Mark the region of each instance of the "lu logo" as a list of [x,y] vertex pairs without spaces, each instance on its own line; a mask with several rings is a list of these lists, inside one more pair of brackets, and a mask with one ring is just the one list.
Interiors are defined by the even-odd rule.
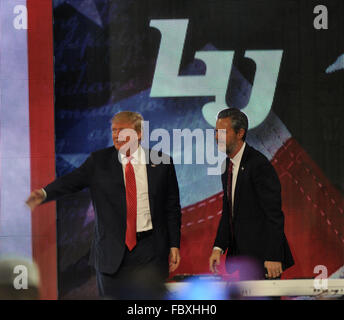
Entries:
[[[215,127],[216,117],[217,113],[227,106],[225,99],[229,78],[232,66],[234,51],[196,51],[195,58],[202,60],[206,65],[206,74],[198,76],[179,76],[178,73],[184,46],[185,38],[188,25],[188,19],[163,19],[161,20],[150,20],[150,26],[159,30],[161,34],[161,41],[150,96],[153,97],[174,97],[211,96],[215,96],[215,101],[207,103],[203,106],[202,112],[205,119],[209,124]],[[282,50],[246,50],[245,57],[253,60],[256,65],[256,72],[249,102],[246,107],[242,109],[248,117],[251,129],[262,123],[270,111],[272,104],[283,52]]]

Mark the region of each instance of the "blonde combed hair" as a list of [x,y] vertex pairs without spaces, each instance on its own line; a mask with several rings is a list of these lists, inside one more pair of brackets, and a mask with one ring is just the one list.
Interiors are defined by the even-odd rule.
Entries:
[[136,131],[141,131],[142,122],[144,121],[143,116],[139,113],[131,111],[122,111],[117,113],[112,117],[111,122],[111,123],[116,122],[125,122],[132,123],[134,126]]

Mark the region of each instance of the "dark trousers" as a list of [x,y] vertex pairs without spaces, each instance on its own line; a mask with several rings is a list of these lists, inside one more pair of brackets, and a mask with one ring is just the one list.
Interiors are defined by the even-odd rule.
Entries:
[[96,277],[99,294],[102,298],[109,299],[163,299],[165,292],[164,281],[166,277],[166,268],[168,268],[168,261],[161,261],[156,255],[152,234],[137,241],[137,245],[130,251],[126,248],[123,260],[117,272],[113,274],[107,274],[96,271]]

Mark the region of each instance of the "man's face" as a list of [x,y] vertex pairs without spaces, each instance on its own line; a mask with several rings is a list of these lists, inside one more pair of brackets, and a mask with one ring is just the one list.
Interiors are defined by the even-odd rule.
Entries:
[[219,119],[217,120],[216,125],[215,131],[216,133],[215,137],[219,147],[220,151],[224,152],[228,154],[232,153],[236,148],[238,143],[241,139],[243,134],[242,133],[243,129],[240,129],[238,133],[236,133],[232,127],[232,123],[231,118],[227,117],[229,118],[225,118]]
[[111,127],[112,133],[112,137],[115,148],[123,154],[127,154],[129,149],[131,149],[132,153],[136,150],[141,139],[141,132],[135,130],[135,127],[133,123],[120,121],[113,121]]

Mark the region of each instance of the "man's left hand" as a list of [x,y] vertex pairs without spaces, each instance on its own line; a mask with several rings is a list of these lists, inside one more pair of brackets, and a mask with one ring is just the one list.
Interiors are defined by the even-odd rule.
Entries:
[[169,272],[171,272],[175,271],[178,267],[180,263],[181,257],[180,259],[180,255],[179,248],[174,247],[170,249],[169,264]]
[[264,263],[264,267],[266,268],[268,273],[266,276],[269,278],[275,278],[280,277],[283,271],[282,268],[282,264],[281,262],[271,261],[265,261]]

